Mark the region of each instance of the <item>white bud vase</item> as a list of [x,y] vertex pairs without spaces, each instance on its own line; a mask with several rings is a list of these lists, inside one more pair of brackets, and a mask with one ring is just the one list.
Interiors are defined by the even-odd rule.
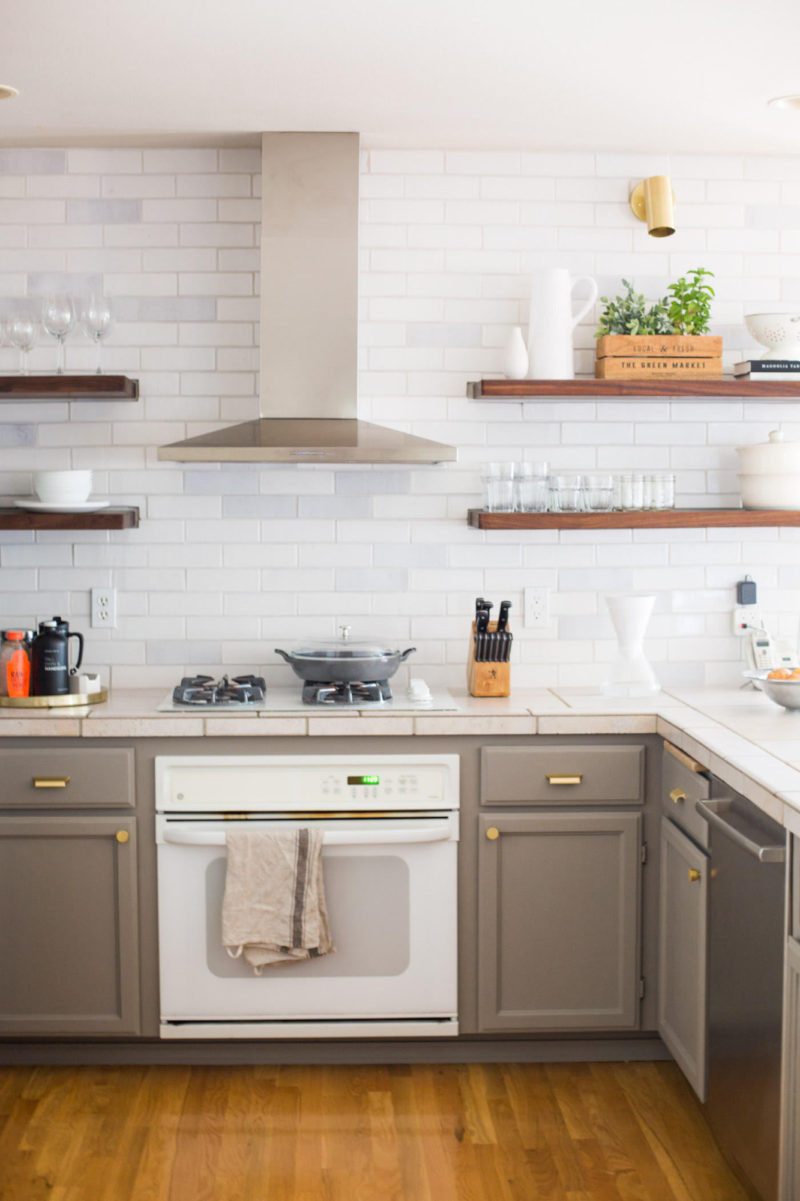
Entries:
[[514,326],[511,331],[505,346],[503,362],[503,371],[507,379],[526,379],[529,361],[528,354],[520,326]]

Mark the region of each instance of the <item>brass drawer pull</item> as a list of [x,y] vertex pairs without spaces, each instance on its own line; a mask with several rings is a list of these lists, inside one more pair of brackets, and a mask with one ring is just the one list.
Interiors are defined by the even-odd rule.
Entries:
[[696,869],[690,868],[688,871],[688,875],[689,881],[693,883],[700,881],[701,877],[700,871]]
[[687,796],[685,792],[679,788],[676,787],[670,791],[669,796],[673,803],[677,804],[686,800]]
[[582,781],[582,773],[568,774],[546,773],[546,777],[550,785],[558,786],[567,785],[579,785]]
[[115,837],[117,842],[123,844],[128,841],[130,836],[128,831],[124,830],[117,830]]
[[41,789],[66,788],[70,782],[70,776],[63,776],[59,777],[34,777],[32,781],[34,788]]
[[498,828],[491,826],[486,831],[486,838],[491,841],[496,841],[499,837],[499,832]]

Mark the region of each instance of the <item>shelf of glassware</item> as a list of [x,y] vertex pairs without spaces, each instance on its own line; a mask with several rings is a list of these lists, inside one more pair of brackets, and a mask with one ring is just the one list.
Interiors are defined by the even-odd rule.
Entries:
[[15,507],[0,507],[0,530],[118,530],[139,527],[139,507],[109,507],[89,513],[41,512],[34,512]]
[[28,399],[62,400],[67,401],[84,400],[135,401],[139,395],[139,381],[126,376],[101,373],[86,375],[65,374],[46,375],[0,375],[0,402],[13,402]]
[[468,509],[468,524],[475,528],[489,530],[565,530],[607,529],[800,526],[800,510],[706,509],[675,509],[569,513],[545,512],[495,512],[479,509]]
[[467,397],[486,401],[531,400],[549,398],[569,399],[640,398],[647,397],[725,399],[777,399],[800,400],[800,382],[782,379],[753,380],[728,377],[713,379],[649,379],[613,380],[590,377],[577,377],[572,379],[535,380],[486,379],[467,383]]

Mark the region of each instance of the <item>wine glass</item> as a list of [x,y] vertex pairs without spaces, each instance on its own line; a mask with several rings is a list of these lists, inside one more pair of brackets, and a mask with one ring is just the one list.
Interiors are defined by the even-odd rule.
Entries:
[[110,305],[107,299],[103,296],[92,294],[84,305],[82,313],[82,325],[87,336],[96,343],[96,362],[95,373],[101,374],[101,342],[110,333],[113,323],[113,318]]
[[31,309],[23,306],[14,310],[8,320],[7,327],[8,336],[11,344],[20,351],[20,364],[19,371],[21,375],[29,375],[28,354],[35,344],[38,331],[38,323]]
[[45,330],[58,340],[58,352],[56,374],[64,374],[64,342],[75,322],[75,314],[71,299],[67,294],[54,294],[46,297],[42,309],[42,322]]

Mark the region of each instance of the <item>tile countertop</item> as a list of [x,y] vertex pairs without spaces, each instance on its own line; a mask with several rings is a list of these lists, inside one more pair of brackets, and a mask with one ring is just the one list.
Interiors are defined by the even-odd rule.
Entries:
[[118,691],[103,705],[64,711],[0,710],[0,736],[124,738],[174,736],[226,736],[384,735],[657,734],[669,739],[794,832],[800,834],[800,711],[782,710],[761,693],[734,688],[665,691],[648,700],[618,700],[581,688],[519,691],[509,698],[474,698],[450,689],[459,711],[444,713],[361,710],[333,710],[285,713],[226,711],[173,713],[156,711],[165,694],[161,691]]

